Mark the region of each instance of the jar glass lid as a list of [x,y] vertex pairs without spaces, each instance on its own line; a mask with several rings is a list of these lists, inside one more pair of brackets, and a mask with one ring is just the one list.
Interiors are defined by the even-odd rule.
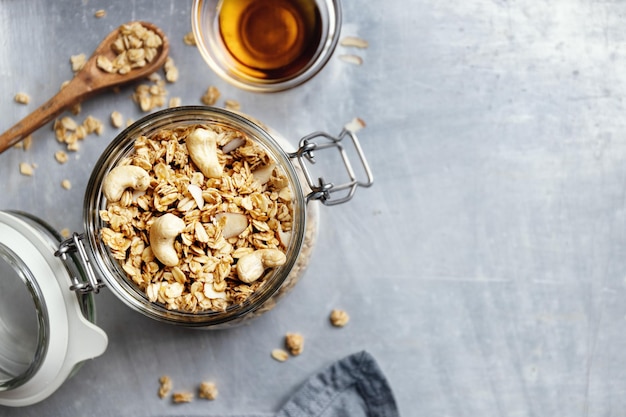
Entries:
[[0,390],[11,389],[29,378],[36,369],[46,345],[42,342],[45,338],[45,317],[37,284],[24,266],[22,261],[11,249],[0,243],[0,279],[4,283],[0,292]]
[[83,308],[90,305],[85,296],[79,295],[70,290],[75,269],[54,254],[60,243],[50,232],[50,227],[25,213],[0,211],[0,406],[24,406],[36,403],[50,395],[73,373],[84,360],[100,355],[107,346],[107,335],[92,323],[85,313],[94,310]]

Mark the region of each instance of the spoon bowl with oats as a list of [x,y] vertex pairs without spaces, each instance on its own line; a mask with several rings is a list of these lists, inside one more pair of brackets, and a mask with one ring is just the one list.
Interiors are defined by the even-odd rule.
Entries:
[[138,21],[133,21],[122,25],[107,35],[95,50],[92,55],[70,81],[54,96],[0,136],[0,153],[19,142],[41,126],[50,121],[65,110],[100,92],[146,77],[156,71],[164,65],[169,52],[169,42],[162,30],[150,23]]

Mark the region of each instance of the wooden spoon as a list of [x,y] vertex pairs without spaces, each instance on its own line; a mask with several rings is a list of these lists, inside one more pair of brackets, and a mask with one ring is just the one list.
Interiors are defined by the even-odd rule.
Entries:
[[[155,32],[163,41],[157,52],[157,56],[143,67],[135,68],[124,74],[106,72],[99,68],[96,63],[98,56],[106,56],[111,62],[117,55],[110,46],[117,38],[120,31],[119,27],[110,33],[99,45],[81,70],[75,74],[74,78],[53,97],[0,136],[0,153],[17,143],[34,131],[51,120],[65,110],[93,95],[110,88],[128,83],[147,76],[158,70],[164,64],[169,52],[169,43],[164,33],[157,27],[152,24],[144,22],[138,22],[143,26]],[[128,22],[129,25],[135,22]]]

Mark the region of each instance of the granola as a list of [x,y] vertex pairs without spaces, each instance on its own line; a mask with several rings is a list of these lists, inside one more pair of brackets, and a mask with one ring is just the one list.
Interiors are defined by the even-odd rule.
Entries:
[[87,56],[83,53],[77,55],[73,55],[70,57],[70,61],[72,66],[72,70],[73,72],[77,72],[84,68],[85,65],[87,61],[86,57]]
[[344,327],[348,322],[350,318],[348,314],[348,313],[343,310],[339,309],[332,309],[331,313],[329,318],[332,325],[336,327]]
[[184,35],[183,40],[184,43],[189,46],[196,46],[196,40],[194,35],[193,32],[189,32]]
[[120,112],[116,111],[113,111],[110,116],[111,123],[113,127],[118,128],[122,126],[124,122],[123,116]]
[[[107,200],[106,208],[99,213],[105,225],[99,234],[129,279],[142,291],[151,302],[159,303],[169,309],[194,313],[208,311],[223,311],[230,306],[242,303],[268,280],[272,273],[275,251],[286,252],[289,234],[292,228],[293,202],[290,193],[284,191],[289,186],[288,179],[263,148],[242,133],[222,126],[193,125],[160,130],[149,137],[141,136],[135,140],[134,150],[119,166],[129,165],[143,169],[150,178],[150,186],[144,191],[136,191],[130,186],[122,192],[118,201]],[[209,130],[217,135],[217,159],[223,169],[217,178],[205,177],[190,157],[187,138],[197,130]],[[175,252],[174,265],[168,266],[157,258],[150,239],[151,230],[157,220],[166,214],[175,216],[185,222],[181,233],[171,239],[171,249]],[[255,252],[262,253],[265,271],[251,282],[244,282],[238,274],[237,262]],[[244,217],[246,222],[243,229],[233,229],[233,222],[239,227],[240,217]]]
[[168,82],[173,83],[177,81],[179,76],[179,72],[177,67],[176,66],[174,61],[171,57],[167,57],[166,61],[164,65],[165,77]]
[[272,358],[279,362],[285,362],[289,357],[288,353],[285,350],[281,349],[273,349],[271,353]]
[[119,27],[119,34],[111,47],[116,55],[112,61],[104,55],[99,55],[96,59],[96,64],[98,68],[107,73],[114,73],[125,74],[129,72],[133,69],[143,67],[153,60],[157,55],[159,47],[163,46],[163,39],[156,33],[137,22],[123,25]]
[[227,99],[226,101],[225,99],[224,106],[225,108],[230,110],[239,111],[241,110],[241,106],[239,102],[237,100],[231,99]]
[[215,105],[221,94],[218,88],[214,86],[209,86],[211,87],[208,87],[205,93],[201,98],[201,102],[207,106],[211,106]]
[[158,393],[159,398],[163,398],[167,396],[170,392],[172,388],[172,381],[170,377],[166,375],[163,375],[159,380],[159,384],[160,384],[159,388]]
[[174,392],[172,396],[172,401],[175,403],[188,403],[192,401],[193,401],[193,394],[189,392]]
[[22,92],[18,92],[14,97],[14,101],[20,104],[29,104],[30,100],[30,96],[27,94]]
[[297,333],[287,333],[285,336],[285,346],[292,355],[296,356],[302,353],[304,346],[304,340],[303,336]]
[[28,151],[32,146],[32,135],[28,135],[22,139],[22,141],[18,142],[12,146],[14,147],[12,148],[19,149],[23,149],[24,151]]
[[218,395],[218,390],[216,384],[212,382],[202,382],[199,387],[198,394],[199,398],[203,398],[209,400],[215,400]]
[[152,84],[141,84],[136,87],[133,95],[132,96],[132,100],[139,105],[140,109],[144,112],[148,112],[153,110],[156,108],[164,106],[166,102],[167,92],[165,88],[165,81],[163,81],[157,73],[153,73],[149,78]]
[[32,176],[34,173],[34,166],[30,164],[25,162],[21,162],[19,165],[19,169],[21,174],[25,176]]
[[[79,142],[85,139],[87,135],[94,133],[98,135],[102,134],[104,127],[101,121],[92,116],[88,116],[80,125],[73,118],[66,116],[56,120],[52,125],[57,141],[66,145],[68,151],[78,151],[80,146]],[[66,160],[60,153],[59,156],[55,155],[58,162],[63,163],[62,160]]]

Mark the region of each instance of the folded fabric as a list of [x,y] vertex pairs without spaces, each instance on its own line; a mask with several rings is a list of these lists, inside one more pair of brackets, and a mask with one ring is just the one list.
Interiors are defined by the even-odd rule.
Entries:
[[311,378],[284,406],[275,417],[358,417],[362,416],[391,417],[399,417],[397,407],[393,393],[386,379],[375,360],[368,352],[363,351],[347,357],[335,363],[325,370]]

